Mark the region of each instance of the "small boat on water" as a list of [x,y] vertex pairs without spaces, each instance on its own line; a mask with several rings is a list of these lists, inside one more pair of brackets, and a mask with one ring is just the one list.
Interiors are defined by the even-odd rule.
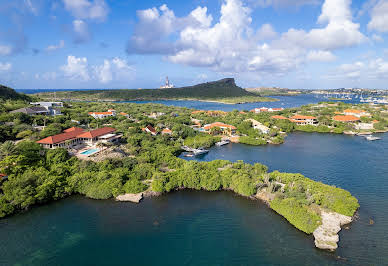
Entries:
[[223,140],[221,141],[216,143],[215,145],[217,146],[221,146],[229,144],[231,142],[228,140]]
[[193,157],[195,156],[191,153],[183,155],[186,157]]
[[368,135],[364,137],[369,141],[371,141],[380,140],[381,138],[370,135]]
[[196,156],[202,155],[205,154],[209,152],[209,150],[201,149],[197,149],[193,151],[193,155]]

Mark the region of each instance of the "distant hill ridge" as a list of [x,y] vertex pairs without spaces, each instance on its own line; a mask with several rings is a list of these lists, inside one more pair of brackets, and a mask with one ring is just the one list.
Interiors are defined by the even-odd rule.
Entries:
[[72,92],[71,97],[84,96],[89,96],[100,99],[134,100],[141,99],[172,99],[176,98],[185,99],[218,99],[234,97],[253,96],[258,96],[253,93],[247,91],[236,85],[234,78],[227,78],[216,81],[203,83],[197,85],[177,88],[159,89],[141,89],[137,90],[131,89],[109,90],[100,90],[80,91]]
[[9,87],[2,85],[0,85],[0,99],[3,100],[29,100],[30,98],[29,96],[22,94],[18,93],[13,89]]

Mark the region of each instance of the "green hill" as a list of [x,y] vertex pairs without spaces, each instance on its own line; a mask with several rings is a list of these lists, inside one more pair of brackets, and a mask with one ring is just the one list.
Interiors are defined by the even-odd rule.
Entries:
[[[274,99],[260,97],[253,93],[247,91],[236,85],[234,78],[226,78],[218,81],[209,82],[187,87],[162,89],[141,89],[99,90],[80,91],[72,92],[57,92],[57,96],[63,99],[84,100],[111,100],[115,101],[138,100],[149,100],[172,99],[181,99],[216,101],[228,103],[250,102],[269,101]],[[44,97],[48,95],[44,93],[39,96]]]
[[8,87],[3,85],[0,85],[0,99],[3,100],[29,100],[30,97],[24,94],[17,93],[14,89]]

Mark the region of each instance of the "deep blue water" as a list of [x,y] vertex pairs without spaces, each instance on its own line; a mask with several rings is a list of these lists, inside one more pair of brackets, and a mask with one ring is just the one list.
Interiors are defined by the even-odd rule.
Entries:
[[[383,139],[375,142],[369,142],[362,138],[340,135],[297,133],[289,136],[284,144],[258,147],[235,144],[214,148],[200,160],[208,161],[215,159],[243,160],[250,163],[259,162],[266,164],[270,169],[291,172],[300,172],[311,178],[349,190],[360,201],[359,219],[351,224],[350,230],[341,230],[339,248],[334,254],[314,248],[313,238],[297,230],[284,219],[260,202],[240,197],[230,192],[200,192],[188,191],[176,192],[157,198],[146,199],[139,204],[121,203],[112,200],[96,201],[77,196],[37,208],[0,221],[0,265],[26,265],[280,265],[388,265],[388,203],[387,199],[388,177],[388,134],[382,135]],[[374,219],[374,225],[369,225],[369,219]]]

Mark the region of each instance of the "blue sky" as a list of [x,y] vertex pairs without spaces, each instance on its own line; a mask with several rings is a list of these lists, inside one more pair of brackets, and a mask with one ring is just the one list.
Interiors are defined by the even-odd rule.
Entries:
[[171,0],[164,1],[69,0],[1,0],[0,5],[0,83],[19,89],[44,89],[121,88],[159,88],[167,75],[177,87],[234,76],[238,85],[245,87],[273,86],[306,89],[349,87],[388,88],[388,49],[387,44],[388,22],[388,0],[353,1],[349,0]]

